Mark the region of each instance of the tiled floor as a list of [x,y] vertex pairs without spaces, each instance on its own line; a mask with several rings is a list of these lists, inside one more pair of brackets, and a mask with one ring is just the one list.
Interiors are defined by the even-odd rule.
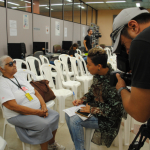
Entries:
[[[66,150],[71,150],[73,148],[73,144],[67,127],[66,123],[62,124],[59,124],[59,128],[57,132],[56,139],[57,142],[65,146],[66,148]],[[17,138],[16,130],[8,126],[6,130],[6,138],[5,138],[8,144],[9,149],[12,150],[22,150],[22,145],[21,141]],[[106,150],[109,148],[107,148],[104,146],[98,146],[92,143],[91,146],[91,150]],[[2,136],[3,128],[3,121],[1,109],[0,110],[0,136]],[[66,108],[70,107],[72,106],[72,102],[70,97],[69,99],[66,100]],[[146,142],[141,150],[149,150],[149,144],[147,143]],[[31,150],[40,150],[40,146],[38,145],[36,146],[31,146]],[[130,142],[134,139],[135,135],[134,133],[131,133],[130,138]],[[114,146],[111,146],[109,149],[112,150],[119,150],[119,148]],[[128,146],[123,146],[123,150],[128,150]],[[138,125],[141,123],[136,122],[137,125],[138,123]],[[123,131],[123,127],[122,125],[122,129]]]

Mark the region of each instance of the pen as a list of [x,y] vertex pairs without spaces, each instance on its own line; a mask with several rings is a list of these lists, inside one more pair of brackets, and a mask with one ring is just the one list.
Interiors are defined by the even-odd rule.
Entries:
[[[74,100],[76,100],[74,91],[73,94]],[[76,104],[76,106],[77,106],[77,105]]]

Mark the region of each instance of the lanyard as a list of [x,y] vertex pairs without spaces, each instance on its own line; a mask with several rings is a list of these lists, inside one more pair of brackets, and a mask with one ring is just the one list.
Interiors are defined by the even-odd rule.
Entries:
[[18,87],[26,94],[26,93],[21,87],[21,86],[16,78],[14,77],[16,81],[18,84],[17,84],[12,80],[4,76],[3,77],[8,79],[12,82]]

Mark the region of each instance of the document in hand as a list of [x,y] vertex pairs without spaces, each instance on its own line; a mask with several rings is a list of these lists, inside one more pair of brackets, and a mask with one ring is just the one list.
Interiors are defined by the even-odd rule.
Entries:
[[81,108],[81,107],[85,107],[85,105],[78,105],[80,106],[76,106],[65,109],[63,111],[69,115],[71,117],[77,114],[75,112]]

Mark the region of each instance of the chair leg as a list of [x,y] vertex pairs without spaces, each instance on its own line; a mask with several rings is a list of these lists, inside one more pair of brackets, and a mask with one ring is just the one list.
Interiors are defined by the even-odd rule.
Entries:
[[5,139],[6,126],[7,126],[6,120],[4,120],[4,124],[3,133],[3,139]]
[[63,111],[65,108],[65,98],[61,96],[59,98],[58,96],[59,104],[59,109],[60,119],[60,123],[64,123],[65,121],[64,122],[65,118],[65,113]]
[[84,93],[85,95],[88,91],[88,82],[86,80],[84,83]]
[[91,148],[91,139],[95,130],[96,129],[86,128],[85,129],[85,136],[84,140],[85,140],[84,144],[85,150],[90,150]]
[[124,122],[124,127],[125,139],[124,143],[125,145],[129,145],[130,137],[130,121],[131,117],[128,115],[126,120]]
[[31,145],[26,143],[22,142],[23,150],[31,150]]
[[55,105],[53,107],[54,110],[57,111],[57,105],[58,107],[57,103],[58,105],[58,101],[55,97],[55,101],[54,99],[55,103]]
[[118,133],[119,145],[119,150],[123,150],[122,135],[122,130],[120,125],[119,135]]

